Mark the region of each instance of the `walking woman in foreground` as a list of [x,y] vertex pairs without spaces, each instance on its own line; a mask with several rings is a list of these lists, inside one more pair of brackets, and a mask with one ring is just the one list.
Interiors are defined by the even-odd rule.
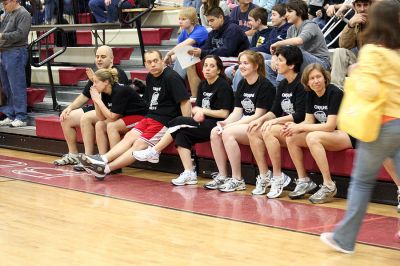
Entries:
[[388,0],[375,3],[369,10],[369,19],[367,28],[364,34],[365,45],[360,51],[357,67],[350,73],[350,78],[356,78],[355,88],[358,97],[366,99],[371,102],[380,100],[381,90],[386,90],[384,98],[382,121],[378,137],[373,142],[358,142],[357,153],[349,187],[347,213],[333,233],[322,233],[321,241],[338,251],[345,253],[353,253],[356,239],[376,181],[376,176],[386,157],[393,158],[397,173],[400,173],[400,36],[398,32],[400,25],[400,4],[393,0]]

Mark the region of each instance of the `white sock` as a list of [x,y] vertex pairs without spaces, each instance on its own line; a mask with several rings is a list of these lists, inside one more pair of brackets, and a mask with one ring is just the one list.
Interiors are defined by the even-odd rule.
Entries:
[[299,176],[299,180],[301,181],[308,182],[310,181],[310,179],[307,175],[306,177],[305,177],[300,178]]
[[104,173],[109,174],[111,171],[108,164],[106,164],[104,171]]
[[264,179],[267,179],[267,173],[260,173],[260,177]]
[[101,157],[104,163],[108,163],[108,160],[105,155],[101,155],[100,157]]

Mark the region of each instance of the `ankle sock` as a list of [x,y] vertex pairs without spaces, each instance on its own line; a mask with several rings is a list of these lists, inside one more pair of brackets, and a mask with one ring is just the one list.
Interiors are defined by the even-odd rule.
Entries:
[[108,160],[105,155],[100,155],[100,156],[102,159],[104,163],[108,163]]

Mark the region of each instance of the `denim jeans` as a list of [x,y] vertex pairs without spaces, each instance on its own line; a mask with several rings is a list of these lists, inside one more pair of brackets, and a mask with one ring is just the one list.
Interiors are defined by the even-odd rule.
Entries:
[[[307,66],[312,63],[320,63],[326,70],[330,70],[330,62],[321,60],[321,59],[302,49],[301,49],[303,56],[303,62],[301,66],[300,73],[302,73],[306,66]],[[266,60],[265,63],[266,69],[267,79],[271,81],[271,82],[276,88],[280,81],[284,79],[284,77],[283,76],[279,74],[271,68],[271,60]]]
[[[112,0],[110,5],[109,6],[105,6],[104,0],[90,0],[89,2],[89,6],[91,10],[92,11],[97,23],[101,23],[110,22],[110,23],[118,21],[118,6],[119,0]],[[134,7],[129,3],[124,1],[123,8],[130,8]],[[107,13],[104,12],[107,11]]]
[[357,148],[356,156],[353,168],[350,185],[348,193],[347,210],[344,218],[335,229],[333,238],[341,247],[347,250],[353,250],[355,245],[356,238],[358,233],[376,182],[376,177],[380,169],[385,158],[389,157],[394,159],[397,173],[400,174],[400,118],[384,124],[381,128],[380,134],[377,140],[369,143],[359,142]]
[[184,79],[186,79],[187,74],[187,70],[185,69],[183,69],[178,60],[176,60],[174,61],[173,70],[176,71],[179,75],[179,76],[183,78]]
[[4,113],[9,118],[13,120],[16,119],[23,121],[27,121],[27,108],[26,75],[25,69],[28,57],[28,53],[27,48],[15,48],[13,49],[1,51],[0,76],[2,84],[2,89],[7,99],[6,105],[0,107],[0,112]]

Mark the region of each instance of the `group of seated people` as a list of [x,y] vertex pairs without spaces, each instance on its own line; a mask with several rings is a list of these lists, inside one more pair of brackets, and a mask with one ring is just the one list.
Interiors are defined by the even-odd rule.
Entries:
[[[113,54],[110,47],[102,46],[96,52],[97,71],[87,70],[89,81],[81,95],[61,113],[60,119],[70,153],[53,162],[57,165],[75,164],[75,170],[86,170],[100,180],[137,160],[158,163],[161,151],[174,141],[185,171],[170,182],[177,186],[197,184],[197,176],[191,158],[193,144],[210,141],[218,173],[203,187],[228,192],[247,189],[241,171],[241,157],[239,144],[249,145],[257,163],[259,173],[253,195],[267,194],[267,198],[277,198],[292,179],[281,170],[281,147],[287,147],[298,174],[294,191],[289,193],[290,199],[298,199],[309,193],[313,193],[309,199],[313,203],[324,203],[330,201],[338,192],[330,174],[326,151],[338,151],[355,147],[355,140],[344,132],[337,129],[337,115],[343,95],[340,85],[332,83],[327,49],[319,28],[307,19],[307,5],[301,0],[290,0],[286,5],[272,6],[272,20],[275,27],[269,30],[270,35],[260,36],[250,47],[247,35],[237,24],[231,22],[220,7],[213,8],[206,13],[207,20],[212,30],[205,37],[193,14],[194,8],[183,9],[179,20],[182,30],[179,45],[193,45],[188,54],[202,58],[201,71],[192,66],[185,70],[176,63],[173,68],[166,65],[174,62],[174,48],[163,58],[158,50],[150,50],[145,52],[145,66],[149,72],[146,79],[146,89],[141,97],[132,88],[119,84],[127,81],[126,75],[117,67],[112,65]],[[302,148],[309,149],[323,177],[323,183],[315,193],[317,186],[307,174],[303,162]],[[262,8],[255,8],[250,13],[250,24],[257,34],[267,29],[263,17],[268,13]],[[238,56],[238,69],[231,68],[230,77],[240,77],[233,89],[226,75],[222,58],[227,56]],[[85,150],[84,154],[78,154],[76,139],[76,126],[81,128]],[[392,163],[388,160],[385,165],[399,187]],[[358,25],[350,20],[344,31],[350,31]],[[272,170],[267,169],[266,153],[272,162]],[[91,98],[95,106],[81,108]],[[94,135],[100,154],[94,155]],[[368,0],[354,0],[354,9],[360,1],[363,7]],[[186,75],[190,86],[188,90],[183,79]],[[193,109],[189,91],[196,100]],[[281,30],[286,27],[286,39]],[[231,167],[229,172],[227,164],[228,160]]]

